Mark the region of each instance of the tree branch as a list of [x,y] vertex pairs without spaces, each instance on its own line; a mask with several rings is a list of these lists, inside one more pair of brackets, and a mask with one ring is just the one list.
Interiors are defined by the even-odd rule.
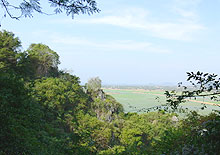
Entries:
[[[5,9],[6,13],[10,16],[10,18],[14,19],[19,20],[19,19],[21,16],[16,17],[11,15],[11,14],[8,9],[8,6],[12,6],[10,5],[6,5],[4,1],[5,0],[1,0],[2,4]],[[11,7],[18,8],[14,6],[13,6]]]

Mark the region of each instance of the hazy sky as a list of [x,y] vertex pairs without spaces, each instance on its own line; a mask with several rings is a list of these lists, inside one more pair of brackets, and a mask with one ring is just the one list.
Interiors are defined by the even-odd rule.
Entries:
[[64,15],[58,15],[50,16],[35,14],[32,19],[25,18],[18,21],[8,18],[4,18],[1,22],[2,28],[13,32],[21,39],[24,51],[32,43],[44,43],[59,54],[61,62],[60,68],[69,70],[74,74],[80,77],[82,83],[86,82],[90,77],[99,76],[104,84],[154,84],[175,83],[186,80],[186,71],[201,71],[220,74],[219,68],[220,64],[220,0],[128,0],[97,0],[98,6],[101,10],[100,14],[95,14],[91,16],[85,15],[75,16],[75,19]]

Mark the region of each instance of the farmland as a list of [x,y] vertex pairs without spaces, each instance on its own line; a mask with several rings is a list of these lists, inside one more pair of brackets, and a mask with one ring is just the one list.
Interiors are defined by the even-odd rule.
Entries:
[[[115,89],[109,88],[104,88],[104,91],[108,94],[114,97],[117,101],[123,105],[125,113],[126,112],[145,112],[141,109],[148,108],[164,104],[166,104],[166,98],[164,94],[164,90],[160,89],[151,89],[153,90],[141,89],[129,88],[125,89],[113,88]],[[198,100],[191,99],[182,104],[183,109],[184,108],[188,108],[190,110],[195,110],[202,114],[206,114],[210,113],[213,109],[219,110],[219,106],[209,105],[213,103],[215,103],[207,99],[196,99]],[[200,110],[202,106],[201,102],[202,103],[206,103],[206,107],[205,110]]]

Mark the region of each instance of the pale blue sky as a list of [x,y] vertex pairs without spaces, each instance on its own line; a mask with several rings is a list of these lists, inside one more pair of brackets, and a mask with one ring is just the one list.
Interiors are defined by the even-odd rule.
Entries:
[[95,14],[91,16],[85,15],[75,16],[74,21],[70,16],[60,15],[50,16],[35,14],[33,19],[24,18],[19,21],[8,18],[1,20],[2,28],[13,32],[21,39],[24,51],[31,43],[42,43],[46,44],[60,55],[61,64],[59,68],[71,70],[72,73],[80,77],[82,83],[86,82],[90,77],[99,76],[102,80],[104,84],[147,84],[151,83],[156,84],[160,84],[169,83],[176,84],[181,81],[185,81],[187,71],[202,71],[220,74],[219,65],[220,67],[220,35],[220,0],[214,0],[210,1],[206,0],[135,0],[113,0],[109,1],[105,0],[97,0],[98,6],[101,10],[100,14]]

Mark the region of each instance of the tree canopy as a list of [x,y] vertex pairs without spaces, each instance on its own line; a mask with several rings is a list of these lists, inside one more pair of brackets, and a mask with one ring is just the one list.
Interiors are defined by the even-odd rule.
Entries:
[[65,15],[71,15],[73,19],[73,17],[77,14],[89,14],[97,13],[100,11],[97,7],[97,4],[95,0],[47,0],[50,6],[51,7],[55,10],[51,13],[45,12],[40,0],[20,0],[15,2],[8,0],[1,0],[0,2],[0,6],[3,8],[4,12],[4,17],[8,16],[13,19],[19,19],[22,17],[33,17],[33,13],[36,12],[41,14],[45,14],[49,15],[56,14],[64,12],[67,14]]
[[101,79],[98,77],[93,77],[95,78],[90,78],[87,83],[86,86],[88,90],[88,91],[92,91],[96,92],[100,90],[101,88]]
[[21,43],[19,39],[12,33],[4,30],[5,31],[0,31],[0,69],[7,69],[12,68],[14,69],[18,61],[17,61],[19,49],[21,47]]
[[[220,154],[219,146],[220,142],[220,113],[213,113],[207,116],[202,116],[194,112],[188,113],[188,116],[184,118],[179,117],[178,114],[162,110],[146,113],[124,113],[123,106],[119,103],[111,96],[103,91],[101,85],[101,80],[97,77],[89,80],[87,86],[88,91],[85,91],[85,86],[80,85],[79,77],[70,74],[59,70],[58,65],[60,63],[58,54],[46,45],[42,44],[31,44],[29,48],[25,51],[20,51],[20,41],[12,32],[2,31],[0,34],[0,64],[2,65],[0,69],[0,122],[1,126],[0,131],[0,154],[45,154],[64,155],[68,154],[85,155],[89,154],[112,155],[126,155],[130,154],[134,155],[169,154],[211,154],[215,155]],[[196,73],[188,73],[189,79],[199,89],[187,90],[177,94],[167,92],[168,98],[174,107],[181,101],[188,97],[210,95],[219,97],[219,79],[216,75],[198,72]],[[172,98],[175,102],[171,102]]]
[[60,64],[59,57],[57,53],[49,48],[47,45],[41,44],[31,44],[26,52],[27,52],[27,59],[29,64],[28,65],[35,75],[35,77],[51,76],[52,74],[56,73],[58,69],[58,65]]

